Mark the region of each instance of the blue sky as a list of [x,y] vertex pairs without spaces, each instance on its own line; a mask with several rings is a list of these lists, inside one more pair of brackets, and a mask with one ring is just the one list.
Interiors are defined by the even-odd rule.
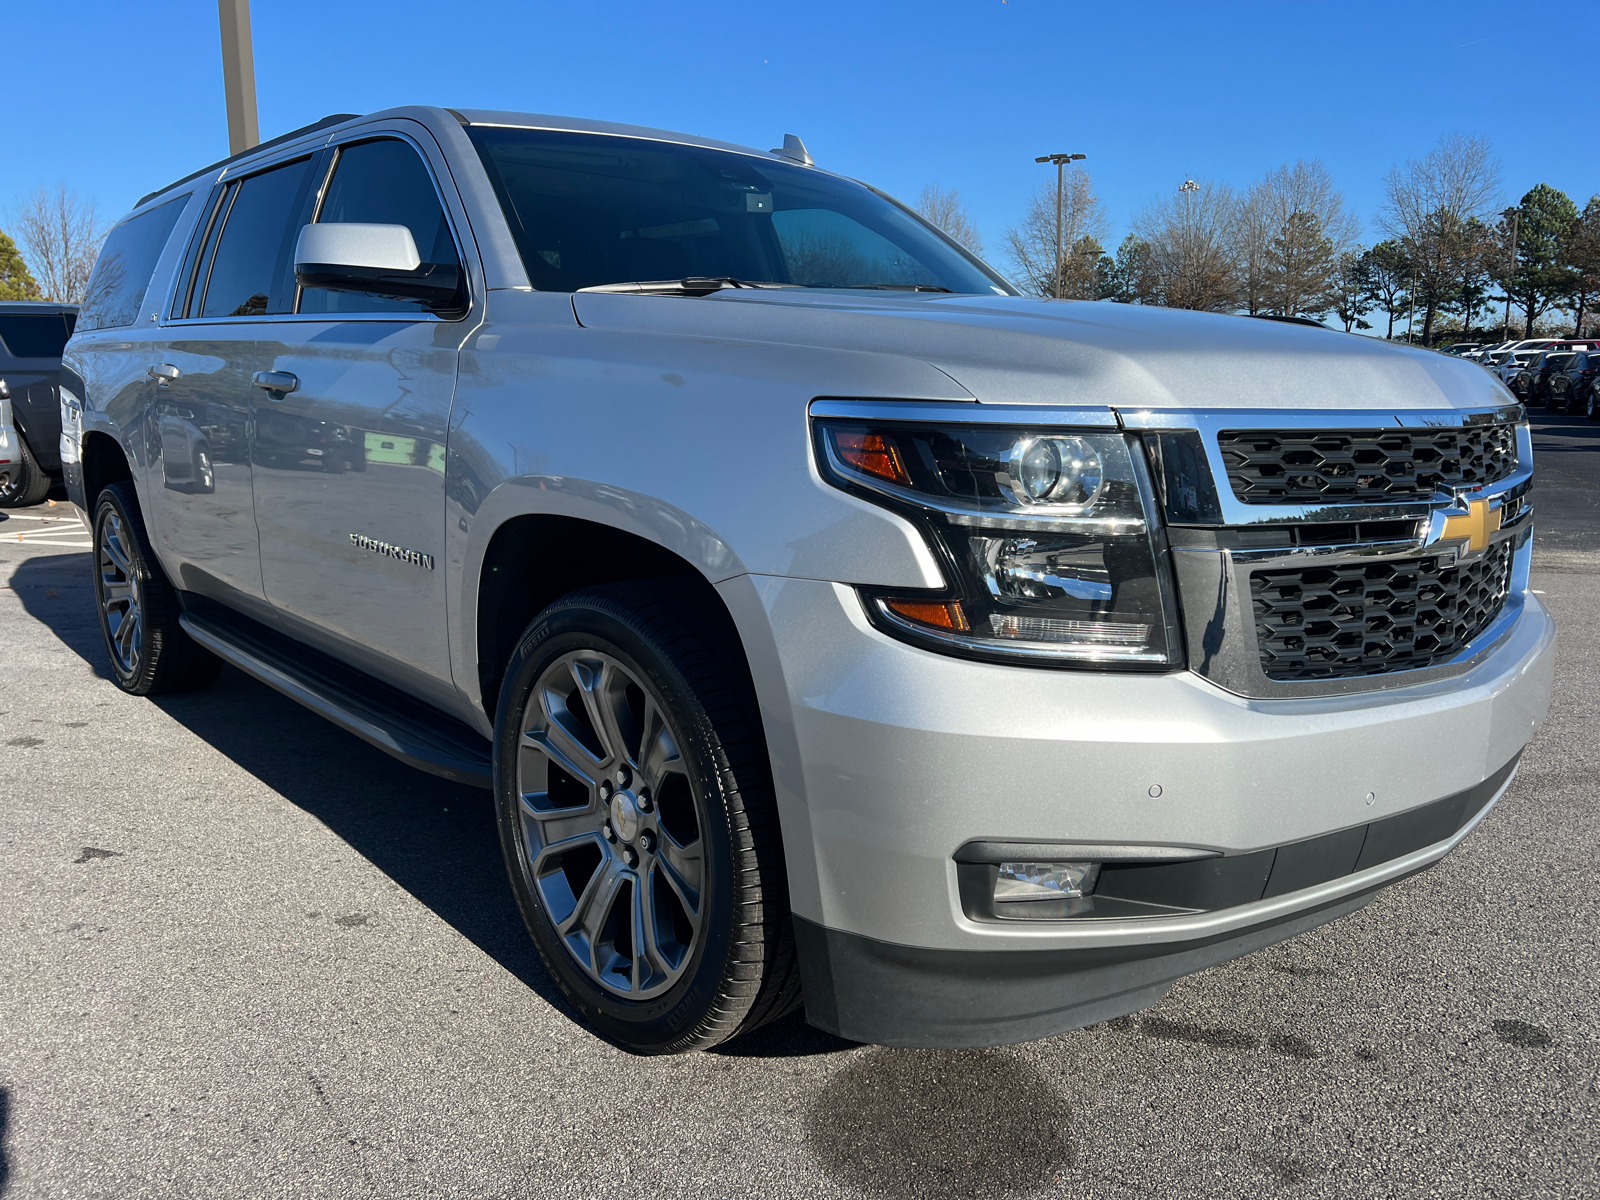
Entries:
[[[1529,47],[1539,43],[1571,67],[1559,30],[1587,45],[1600,9],[1594,1],[1516,6],[1474,3],[1081,4],[1024,0],[583,3],[254,0],[253,24],[262,137],[270,137],[334,111],[365,112],[412,102],[580,115],[682,130],[768,148],[799,132],[821,165],[866,179],[910,201],[931,180],[960,189],[998,265],[1000,236],[1048,170],[1031,160],[1050,151],[1083,151],[1119,239],[1134,211],[1190,174],[1246,185],[1272,165],[1321,156],[1373,238],[1384,171],[1455,131],[1488,137],[1502,161],[1507,203],[1543,180],[1583,202],[1600,188],[1599,115],[1581,72],[1551,83]],[[36,186],[66,182],[116,217],[141,194],[227,154],[216,5],[208,0],[9,5],[4,25],[13,71],[0,104],[0,212]]]

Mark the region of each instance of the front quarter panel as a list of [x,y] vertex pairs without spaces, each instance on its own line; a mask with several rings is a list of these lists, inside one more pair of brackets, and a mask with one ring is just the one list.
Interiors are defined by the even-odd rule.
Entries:
[[[923,589],[944,585],[938,565],[923,538],[907,520],[825,485],[811,461],[806,406],[818,395],[970,401],[971,397],[935,367],[898,357],[675,335],[584,329],[574,319],[570,297],[556,293],[494,292],[489,319],[463,352],[451,430],[447,474],[450,595],[461,597],[454,632],[455,678],[470,703],[477,704],[475,615],[479,572],[494,531],[513,517],[531,514],[563,515],[603,523],[657,542],[697,566],[713,584],[747,572]],[[641,297],[648,304],[695,303],[677,298]]]

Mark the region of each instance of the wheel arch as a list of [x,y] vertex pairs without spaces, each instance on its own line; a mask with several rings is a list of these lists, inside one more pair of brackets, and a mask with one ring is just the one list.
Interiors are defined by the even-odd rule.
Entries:
[[570,515],[524,513],[503,520],[490,535],[475,576],[476,596],[469,608],[474,625],[467,640],[475,655],[480,701],[488,721],[493,724],[505,670],[521,634],[544,607],[562,596],[587,586],[640,579],[672,579],[688,589],[716,625],[727,635],[748,680],[750,668],[737,625],[717,589],[700,568],[676,551],[647,537],[615,526]]
[[129,457],[115,437],[106,432],[91,430],[83,434],[79,451],[79,462],[83,500],[82,507],[85,515],[92,519],[95,503],[99,494],[108,483],[123,481],[134,483]]

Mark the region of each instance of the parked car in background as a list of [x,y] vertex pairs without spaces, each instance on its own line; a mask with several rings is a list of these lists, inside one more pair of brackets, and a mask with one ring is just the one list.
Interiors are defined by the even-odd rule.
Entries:
[[1600,370],[1600,351],[1581,350],[1573,353],[1572,358],[1552,374],[1549,381],[1550,398],[1549,407],[1553,410],[1576,414],[1583,413],[1594,416],[1595,379]]
[[75,328],[78,306],[32,301],[0,301],[0,507],[18,507],[40,503],[63,477],[59,446],[61,423],[58,386],[62,351]]
[[1540,351],[1535,358],[1521,369],[1511,381],[1511,389],[1523,403],[1531,407],[1544,407],[1550,402],[1550,376],[1566,366],[1573,358],[1574,352],[1561,349]]
[[1487,368],[1510,389],[1515,379],[1524,368],[1537,360],[1541,352],[1536,350],[1508,352],[1494,364]]
[[[792,134],[774,151],[576,118],[412,107],[306,127],[149,194],[109,235],[64,370],[68,491],[92,528],[94,599],[112,681],[135,696],[206,686],[226,661],[415,766],[491,790],[511,898],[569,1011],[632,1052],[708,1048],[803,1005],[810,1023],[855,1041],[950,1047],[1029,1041],[1151,1006],[1181,977],[1326,924],[1449,854],[1506,790],[1549,702],[1555,625],[1531,588],[1534,462],[1525,411],[1475,368],[1416,347],[1216,314],[1029,297],[889,196],[818,166]],[[149,429],[170,417],[178,471]]]
[[1440,348],[1441,352],[1452,356],[1465,357],[1471,352],[1481,349],[1482,343],[1466,342],[1458,342]]

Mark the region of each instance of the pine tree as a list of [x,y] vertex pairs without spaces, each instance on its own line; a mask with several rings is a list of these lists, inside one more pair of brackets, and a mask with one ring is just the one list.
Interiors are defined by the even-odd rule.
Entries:
[[0,300],[27,300],[40,298],[40,290],[14,242],[4,231],[0,231]]

